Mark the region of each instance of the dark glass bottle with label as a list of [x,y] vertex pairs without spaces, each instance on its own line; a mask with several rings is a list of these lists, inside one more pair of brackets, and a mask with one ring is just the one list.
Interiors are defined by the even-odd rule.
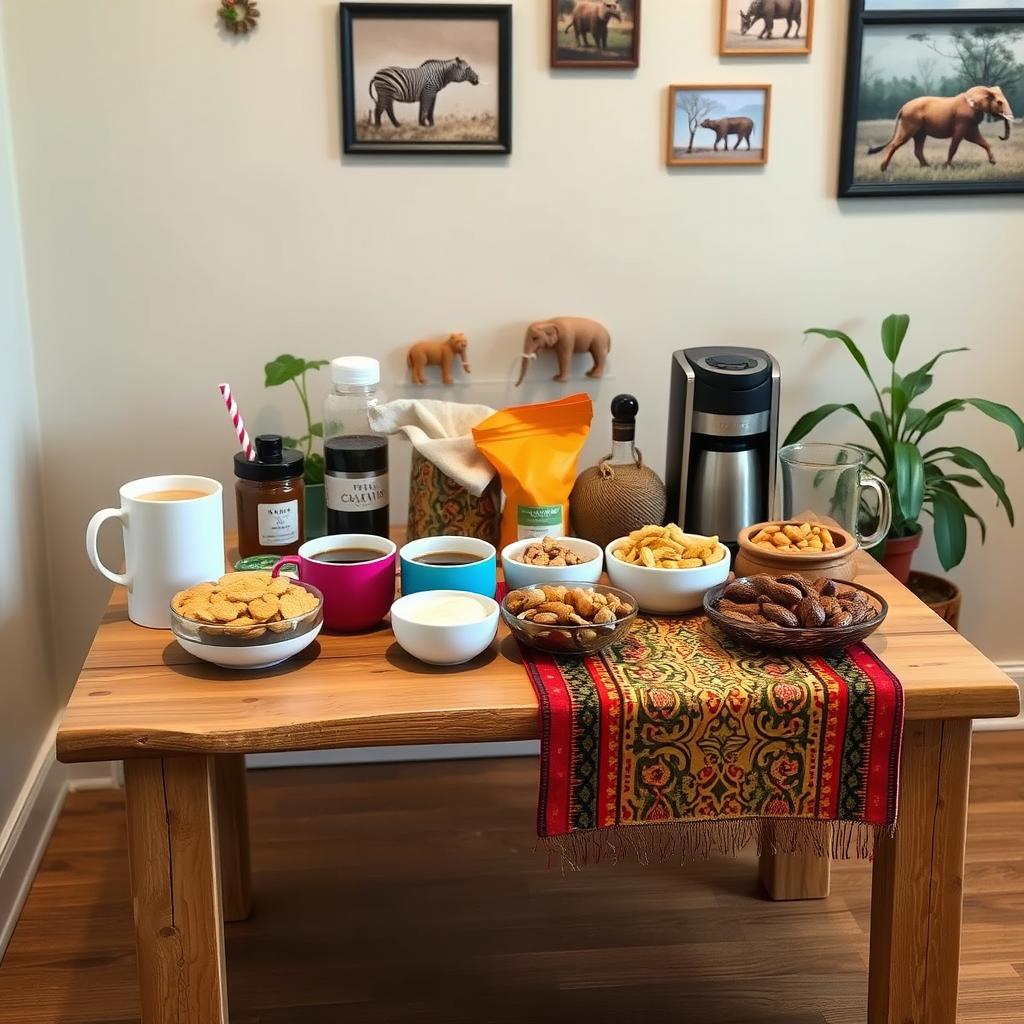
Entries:
[[388,537],[389,527],[388,439],[382,436],[366,435],[343,435],[330,438],[325,442],[327,526],[329,534],[360,533]]
[[235,454],[234,463],[239,553],[242,558],[260,554],[282,555],[294,553],[304,541],[304,456],[297,450],[284,448],[281,435],[260,435],[255,438],[256,459],[248,460],[243,452]]

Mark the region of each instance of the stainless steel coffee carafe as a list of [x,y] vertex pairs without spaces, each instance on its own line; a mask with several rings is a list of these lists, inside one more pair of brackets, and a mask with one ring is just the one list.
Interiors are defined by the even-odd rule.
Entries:
[[745,526],[771,518],[773,513],[780,385],[779,366],[772,356],[755,349],[705,347],[678,351],[673,356],[672,366],[666,479],[669,518],[675,517],[686,532],[720,536],[724,543],[735,544],[738,532]]

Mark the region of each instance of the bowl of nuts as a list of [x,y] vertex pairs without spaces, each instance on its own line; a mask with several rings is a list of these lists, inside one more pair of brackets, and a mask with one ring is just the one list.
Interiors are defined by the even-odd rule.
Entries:
[[501,560],[505,583],[513,590],[539,583],[556,584],[567,582],[586,583],[597,583],[601,576],[603,565],[603,551],[599,546],[583,539],[566,537],[560,538],[545,537],[541,539],[519,540],[508,545],[501,551]]
[[878,594],[859,584],[822,577],[809,581],[802,575],[794,573],[775,578],[766,574],[738,578],[714,588],[704,596],[704,610],[713,623],[730,636],[752,645],[800,653],[808,653],[844,648],[861,641],[875,631],[885,619],[888,609],[886,601]]
[[501,603],[502,616],[517,640],[530,647],[556,655],[587,655],[594,654],[623,639],[629,631],[637,615],[637,604],[632,595],[614,587],[584,583],[544,584],[509,591]]
[[857,540],[841,528],[805,520],[793,520],[756,524],[741,530],[737,538],[738,548],[735,564],[737,575],[752,575],[763,573],[778,575],[794,572],[809,580],[825,577],[841,580],[851,580],[855,574],[854,555],[858,547]]

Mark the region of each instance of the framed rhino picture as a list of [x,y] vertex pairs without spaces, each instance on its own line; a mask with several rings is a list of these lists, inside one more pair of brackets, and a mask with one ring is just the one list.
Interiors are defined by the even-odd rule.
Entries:
[[721,0],[720,54],[727,56],[805,56],[811,54],[814,17],[816,0]]
[[1024,107],[1024,0],[987,0],[984,9],[974,0],[851,0],[851,7],[839,181],[839,197],[974,194],[1024,192],[1024,134],[1013,128]]
[[667,165],[673,167],[714,166],[718,167],[762,165],[767,163],[770,121],[771,85],[673,85],[669,87]]
[[506,4],[388,3],[341,3],[339,8],[344,153],[431,154],[510,153],[511,146],[512,5]]
[[592,69],[632,69],[639,67],[640,16],[642,0],[551,0],[551,66],[555,68]]

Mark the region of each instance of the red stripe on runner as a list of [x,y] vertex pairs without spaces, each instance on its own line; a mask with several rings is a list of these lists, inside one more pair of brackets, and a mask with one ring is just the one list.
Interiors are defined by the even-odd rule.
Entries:
[[621,727],[621,702],[617,687],[605,662],[599,657],[587,658],[586,665],[598,694],[600,707],[599,759],[596,800],[596,827],[604,827],[617,824],[619,754],[619,738]]
[[818,817],[833,820],[838,817],[839,797],[842,786],[842,758],[845,740],[848,706],[848,696],[847,685],[824,658],[812,655],[806,658],[807,663],[817,674],[828,691],[827,715],[822,745]]

